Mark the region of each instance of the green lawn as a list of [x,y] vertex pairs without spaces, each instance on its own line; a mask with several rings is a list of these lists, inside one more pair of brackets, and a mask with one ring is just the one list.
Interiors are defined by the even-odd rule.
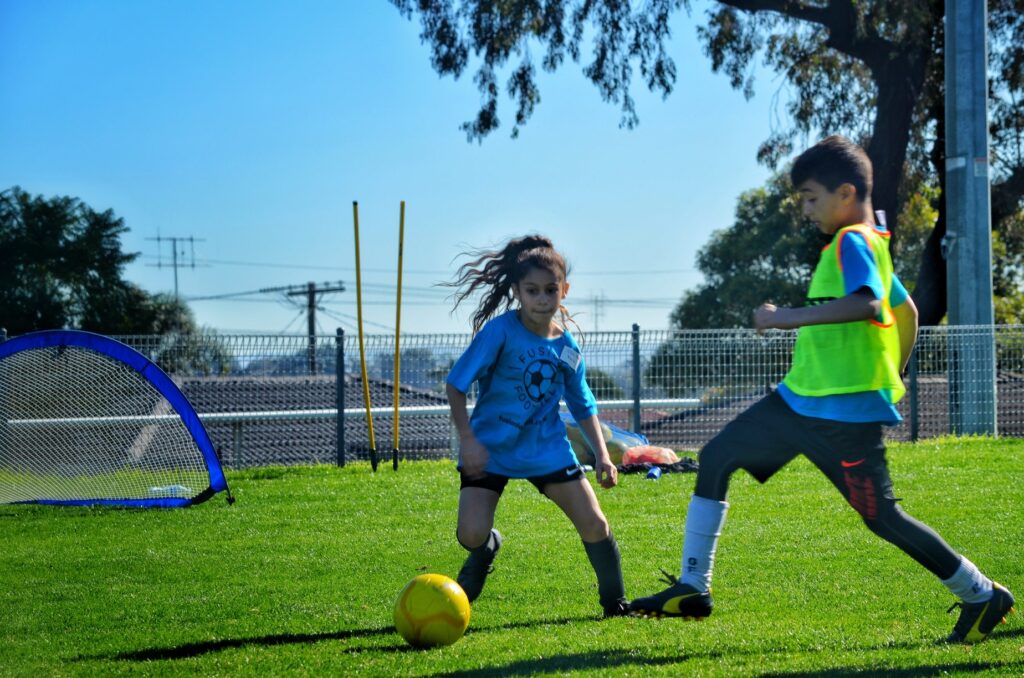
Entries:
[[[714,615],[703,623],[625,618],[600,621],[592,570],[569,522],[525,481],[509,485],[496,521],[506,539],[491,579],[475,607],[468,634],[452,647],[425,651],[409,649],[391,627],[392,600],[411,577],[427,571],[455,575],[464,553],[454,539],[457,479],[451,462],[405,463],[396,474],[387,465],[374,475],[367,466],[266,469],[228,475],[238,503],[228,507],[221,496],[192,510],[131,510],[0,505],[0,675],[449,675],[462,676],[588,673],[607,675],[1019,675],[1024,674],[1024,618],[1016,614],[985,643],[973,647],[944,645],[956,616],[945,612],[953,599],[933,576],[897,550],[873,536],[812,466],[800,459],[763,487],[739,473],[732,484],[730,512],[717,557]],[[897,493],[909,513],[927,522],[989,574],[1023,596],[1024,440],[947,440],[892,446],[889,454]],[[658,481],[627,475],[616,489],[598,492],[621,546],[628,594],[643,595],[659,590],[658,567],[678,571],[683,517],[694,476],[673,474]]]

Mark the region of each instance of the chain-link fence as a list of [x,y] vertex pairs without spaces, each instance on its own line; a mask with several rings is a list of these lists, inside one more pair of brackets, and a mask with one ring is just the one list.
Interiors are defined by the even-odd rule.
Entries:
[[[369,458],[370,448],[357,336],[348,333],[331,336],[228,336],[209,333],[193,337],[130,336],[118,338],[146,354],[173,377],[201,416],[227,468],[275,464],[338,463]],[[695,452],[733,417],[772,389],[788,370],[796,332],[771,331],[761,336],[751,330],[588,332],[583,346],[589,382],[601,404],[601,420],[644,433],[652,443]],[[891,439],[904,440],[977,430],[989,419],[1001,435],[1024,436],[1024,326],[922,328],[907,380],[908,394],[898,405],[905,422],[887,430]],[[470,341],[468,333],[401,336],[398,446],[400,458],[434,458],[452,455],[452,434],[443,387],[448,370]],[[394,336],[370,335],[363,338],[377,453],[386,460],[396,446],[393,413],[396,365]]]

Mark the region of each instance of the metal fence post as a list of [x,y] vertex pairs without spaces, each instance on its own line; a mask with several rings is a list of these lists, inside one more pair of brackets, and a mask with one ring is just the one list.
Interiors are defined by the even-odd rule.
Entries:
[[337,411],[336,420],[336,458],[338,467],[344,467],[345,463],[345,374],[344,363],[345,359],[344,348],[344,331],[341,327],[336,329],[336,407]]
[[918,349],[914,348],[910,357],[908,376],[909,381],[910,409],[910,441],[915,442],[919,439],[918,378]]
[[635,432],[640,433],[642,420],[640,407],[641,397],[640,351],[639,344],[639,334],[640,328],[638,324],[634,323],[632,327],[632,353],[633,357],[632,374],[633,408],[633,428]]
[[240,422],[234,422],[232,425],[232,462],[229,467],[235,469],[240,469],[244,468],[243,457],[243,437],[242,428],[243,424]]

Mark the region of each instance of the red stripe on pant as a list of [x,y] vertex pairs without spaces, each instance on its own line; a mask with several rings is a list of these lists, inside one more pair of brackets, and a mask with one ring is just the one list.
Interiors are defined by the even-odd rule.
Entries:
[[872,479],[866,476],[860,477],[852,474],[848,471],[844,471],[844,479],[849,494],[848,501],[853,508],[866,520],[874,520],[877,516],[877,504],[875,488]]

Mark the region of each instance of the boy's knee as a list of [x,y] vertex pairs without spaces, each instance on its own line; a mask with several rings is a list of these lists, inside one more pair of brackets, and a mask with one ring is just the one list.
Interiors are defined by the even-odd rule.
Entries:
[[856,510],[867,528],[879,537],[890,541],[898,526],[903,520],[903,514],[894,500],[882,498],[876,502],[872,502],[867,504],[850,502],[852,507]]
[[735,465],[735,461],[732,446],[727,441],[723,441],[720,436],[716,436],[704,445],[698,455],[699,468],[702,470],[707,469],[709,472],[717,474],[722,472],[731,470]]
[[724,500],[727,492],[729,479],[736,467],[736,462],[728,446],[724,444],[716,437],[707,443],[701,450],[698,456],[699,464],[695,486],[695,494],[707,498],[717,500]]

